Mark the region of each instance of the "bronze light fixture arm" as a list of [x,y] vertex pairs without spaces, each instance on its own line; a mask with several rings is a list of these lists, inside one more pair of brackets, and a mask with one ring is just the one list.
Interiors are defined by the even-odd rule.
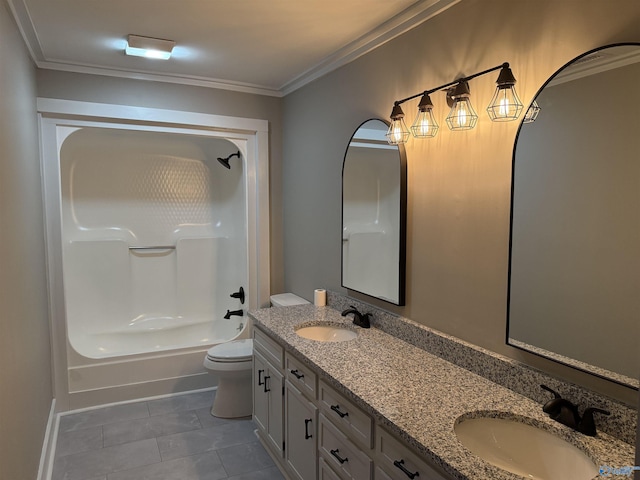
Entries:
[[499,65],[474,74],[464,77],[459,78],[455,80],[442,85],[410,96],[400,100],[396,100],[394,103],[394,106],[403,104],[408,101],[419,97],[425,95],[429,95],[438,91],[445,90],[449,87],[465,82],[486,74],[496,71],[500,69],[508,69],[510,65],[507,61]]

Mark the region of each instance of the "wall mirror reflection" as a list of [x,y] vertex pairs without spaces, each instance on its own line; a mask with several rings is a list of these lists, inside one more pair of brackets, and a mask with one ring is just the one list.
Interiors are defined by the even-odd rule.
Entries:
[[385,136],[389,125],[382,120],[372,119],[361,124],[352,137],[346,150],[343,166],[342,189],[342,286],[396,305],[404,305],[405,287],[406,174],[406,158],[403,146],[390,146]]
[[637,389],[640,370],[640,117],[640,44],[609,46],[583,55],[559,71],[541,90],[534,101],[541,107],[535,122],[521,124],[514,150],[510,270],[507,343]]

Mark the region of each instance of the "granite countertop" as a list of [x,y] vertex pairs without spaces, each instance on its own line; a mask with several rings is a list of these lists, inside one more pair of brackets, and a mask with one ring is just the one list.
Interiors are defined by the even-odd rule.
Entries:
[[[511,480],[523,478],[493,466],[470,452],[459,442],[454,431],[454,426],[461,417],[487,416],[516,419],[539,427],[556,434],[583,450],[597,466],[604,465],[615,467],[634,465],[634,447],[602,432],[595,437],[588,437],[554,421],[544,414],[540,405],[523,396],[394,337],[375,328],[363,329],[352,324],[351,318],[343,317],[331,307],[300,306],[268,308],[248,312],[256,326],[280,342],[285,349],[316,370],[320,377],[371,415],[425,458],[452,478],[463,480]],[[328,322],[357,330],[357,339],[338,343],[319,342],[302,338],[295,333],[296,327]]]

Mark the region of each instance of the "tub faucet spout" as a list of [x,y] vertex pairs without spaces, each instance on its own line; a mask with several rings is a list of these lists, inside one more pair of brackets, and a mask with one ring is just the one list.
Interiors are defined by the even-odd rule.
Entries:
[[227,310],[227,313],[224,315],[224,319],[230,319],[232,315],[233,316],[243,316],[243,310],[241,309],[239,310],[235,310],[233,311]]

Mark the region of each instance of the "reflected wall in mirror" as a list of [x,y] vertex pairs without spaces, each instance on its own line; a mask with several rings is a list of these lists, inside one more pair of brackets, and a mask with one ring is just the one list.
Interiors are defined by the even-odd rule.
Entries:
[[389,125],[382,120],[372,119],[363,123],[352,136],[344,157],[342,184],[342,286],[349,289],[398,305],[404,305],[405,289],[406,186],[406,158],[403,146],[390,146],[385,136]]
[[514,150],[509,299],[507,340],[509,344],[555,360],[637,389],[640,375],[640,113],[640,44],[605,47],[583,55],[554,75],[535,98],[541,110],[535,122],[521,124]]

